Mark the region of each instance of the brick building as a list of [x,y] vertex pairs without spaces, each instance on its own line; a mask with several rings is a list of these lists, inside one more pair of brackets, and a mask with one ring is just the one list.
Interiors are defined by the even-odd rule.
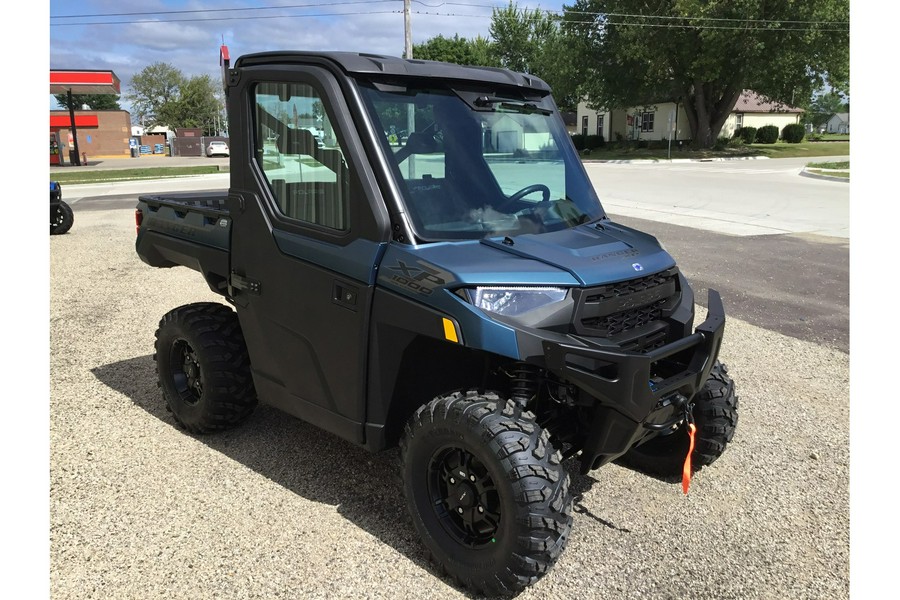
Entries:
[[[76,110],[75,115],[75,123],[77,130],[79,151],[87,156],[88,160],[94,157],[130,157],[129,140],[131,136],[131,122],[129,112],[122,110]],[[52,148],[54,135],[58,135],[58,141],[64,162],[69,163],[69,151],[73,149],[69,137],[71,133],[71,123],[69,110],[51,110],[50,115],[50,131]]]

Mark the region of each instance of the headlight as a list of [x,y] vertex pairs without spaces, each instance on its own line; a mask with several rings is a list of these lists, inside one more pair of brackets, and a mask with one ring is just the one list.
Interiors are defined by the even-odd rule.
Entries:
[[567,293],[567,289],[554,287],[478,287],[473,289],[466,289],[465,291],[470,302],[475,306],[483,310],[503,316],[517,316],[536,309],[565,300]]

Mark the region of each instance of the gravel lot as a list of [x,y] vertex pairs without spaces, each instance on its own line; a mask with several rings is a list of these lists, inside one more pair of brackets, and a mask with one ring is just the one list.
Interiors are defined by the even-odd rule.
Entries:
[[[50,238],[50,593],[53,598],[201,599],[206,598],[471,598],[430,568],[402,501],[396,450],[375,455],[262,405],[242,427],[214,436],[190,436],[175,427],[158,394],[152,358],[154,331],[164,312],[191,301],[217,300],[194,270],[149,268],[135,256],[133,209],[78,211],[70,234]],[[576,521],[568,548],[552,572],[518,598],[840,599],[849,597],[849,356],[842,352],[794,339],[730,319],[722,356],[737,384],[742,410],[737,435],[725,457],[696,476],[687,498],[676,483],[650,478],[614,464],[574,479]]]

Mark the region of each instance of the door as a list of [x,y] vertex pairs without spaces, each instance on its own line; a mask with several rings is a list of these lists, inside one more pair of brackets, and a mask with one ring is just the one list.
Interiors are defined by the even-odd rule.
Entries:
[[242,110],[232,119],[232,131],[248,132],[246,144],[232,140],[232,187],[228,198],[232,216],[231,290],[250,354],[255,383],[260,400],[356,442],[363,442],[368,321],[377,266],[389,236],[386,212],[347,105],[335,78],[323,68],[294,66],[289,69],[242,71],[241,81],[229,95],[240,94]]

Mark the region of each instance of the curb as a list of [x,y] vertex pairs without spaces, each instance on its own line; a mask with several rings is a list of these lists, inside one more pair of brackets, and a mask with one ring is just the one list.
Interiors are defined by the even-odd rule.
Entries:
[[665,159],[628,159],[614,160],[598,159],[594,160],[590,159],[581,159],[585,163],[594,163],[601,164],[605,163],[614,164],[648,164],[671,163],[719,162],[734,161],[759,160],[770,160],[769,156],[751,156],[747,157],[726,157],[704,158],[691,159],[687,158]]
[[800,176],[829,181],[833,181],[840,182],[849,183],[849,177],[846,178],[842,177],[838,177],[808,172],[805,166],[799,173]]

